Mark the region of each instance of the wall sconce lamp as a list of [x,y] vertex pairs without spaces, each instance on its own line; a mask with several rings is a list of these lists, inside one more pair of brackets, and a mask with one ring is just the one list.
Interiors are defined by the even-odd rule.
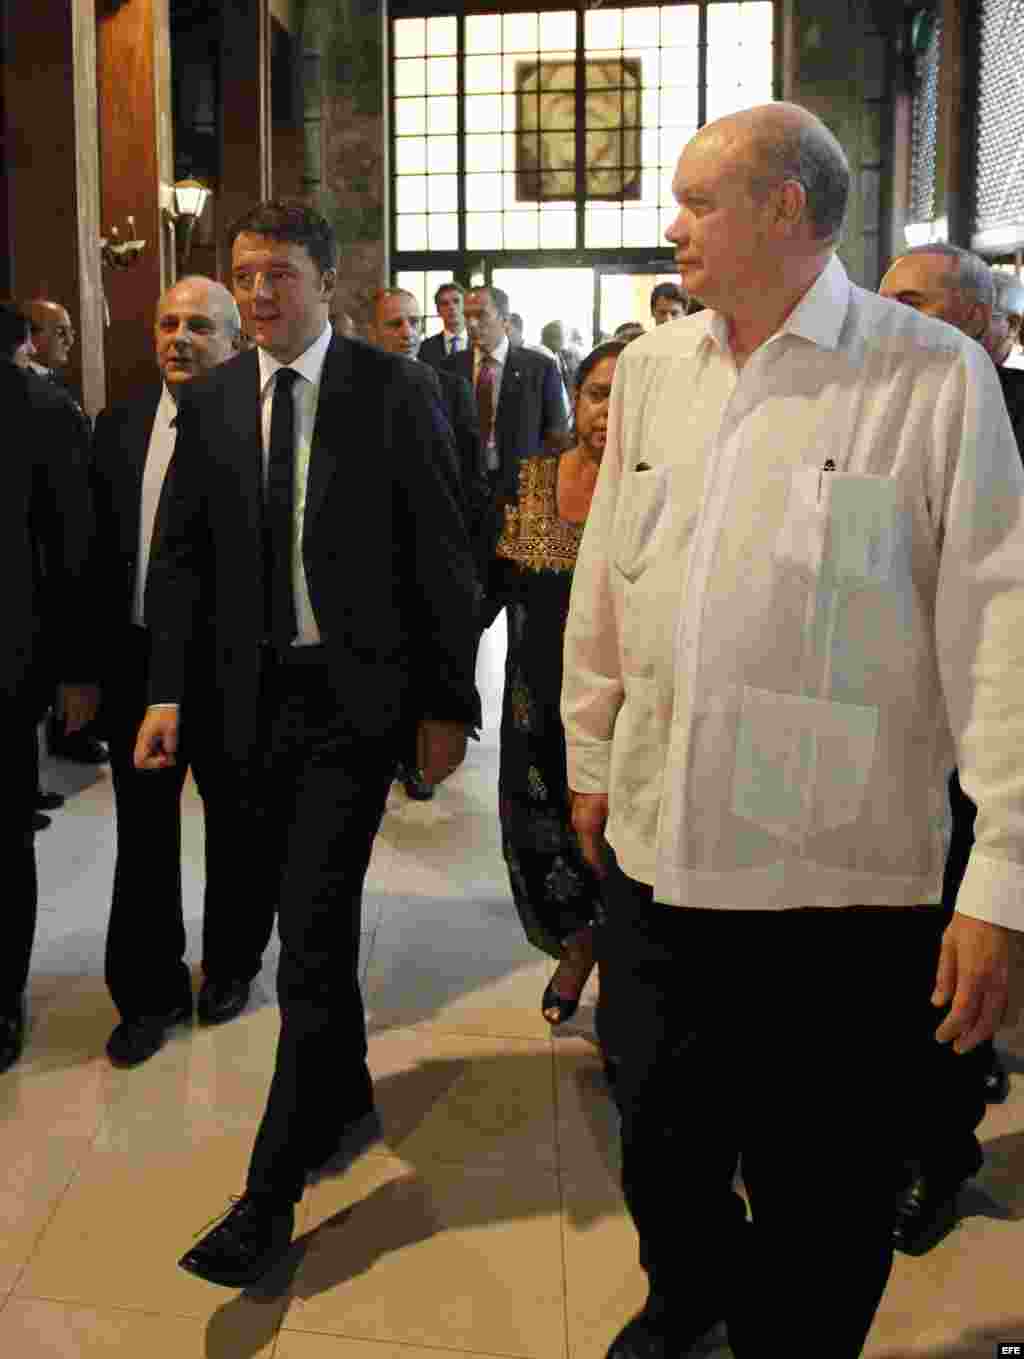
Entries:
[[115,268],[127,268],[136,263],[146,244],[145,239],[135,239],[135,221],[131,215],[125,219],[129,238],[122,241],[117,227],[112,227],[109,236],[100,238],[100,244],[103,261],[109,266]]
[[172,268],[176,279],[177,274],[179,243],[181,266],[186,265],[189,255],[195,226],[204,209],[212,191],[197,180],[178,181],[166,196],[168,200],[162,210],[172,239]]

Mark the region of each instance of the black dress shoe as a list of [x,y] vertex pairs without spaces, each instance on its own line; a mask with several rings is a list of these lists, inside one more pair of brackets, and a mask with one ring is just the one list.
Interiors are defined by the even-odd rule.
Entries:
[[913,1256],[924,1255],[949,1233],[958,1222],[957,1197],[963,1181],[959,1178],[951,1180],[919,1171],[911,1182],[899,1204],[893,1231],[893,1242],[896,1249]]
[[167,1030],[175,1025],[191,1022],[192,1016],[191,999],[171,1012],[154,1016],[145,1016],[130,1020],[124,1020],[114,1028],[106,1045],[106,1052],[112,1064],[120,1068],[131,1068],[146,1061],[162,1048],[166,1042]]
[[0,1012],[0,1072],[6,1071],[17,1062],[23,1052],[25,1031],[25,1014],[23,1001],[19,1000],[15,1006]]
[[1008,1073],[1003,1065],[997,1052],[993,1046],[991,1050],[991,1058],[982,1078],[985,1102],[990,1103],[1002,1103],[1008,1098],[1010,1082]]
[[613,1341],[607,1353],[607,1359],[679,1359],[718,1322],[718,1318],[712,1318],[690,1325],[681,1325],[665,1304],[657,1299],[649,1299],[643,1310],[627,1323]]
[[287,1254],[294,1228],[294,1206],[246,1194],[235,1203],[224,1218],[196,1245],[178,1261],[181,1268],[211,1283],[227,1287],[243,1287],[258,1280]]
[[250,998],[251,982],[238,980],[218,981],[205,979],[201,987],[197,1004],[198,1021],[206,1025],[214,1025],[224,1023],[233,1019],[243,1011]]
[[39,789],[36,795],[35,806],[38,811],[53,811],[62,807],[66,801],[65,796],[55,792],[50,792]]
[[31,825],[34,832],[38,832],[46,829],[52,824],[51,818],[40,812],[33,812]]

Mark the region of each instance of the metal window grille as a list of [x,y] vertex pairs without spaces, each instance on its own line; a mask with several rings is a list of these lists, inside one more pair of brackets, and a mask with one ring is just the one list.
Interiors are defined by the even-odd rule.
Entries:
[[975,232],[980,233],[1024,221],[1024,0],[982,0],[980,11],[980,63],[978,97],[975,202]]
[[917,86],[913,106],[910,207],[909,219],[914,222],[930,222],[935,214],[935,185],[938,114],[939,75],[942,46],[942,19],[937,17],[928,47],[917,59]]

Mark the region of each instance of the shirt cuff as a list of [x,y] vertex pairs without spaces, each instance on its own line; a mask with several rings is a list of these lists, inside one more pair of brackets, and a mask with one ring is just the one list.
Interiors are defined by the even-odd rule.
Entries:
[[578,793],[607,793],[609,789],[612,743],[608,741],[576,745],[567,745],[567,761],[568,783],[571,790]]
[[180,708],[180,704],[176,702],[156,702],[147,705],[147,711],[154,709],[170,709],[177,710]]
[[1013,861],[984,855],[973,849],[956,899],[956,911],[961,914],[1016,931],[1024,931],[1024,865]]

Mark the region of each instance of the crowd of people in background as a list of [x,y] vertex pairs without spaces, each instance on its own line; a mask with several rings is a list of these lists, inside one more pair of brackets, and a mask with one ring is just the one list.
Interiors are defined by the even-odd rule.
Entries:
[[[357,970],[361,887],[391,781],[423,801],[458,768],[482,717],[473,671],[481,634],[503,613],[508,624],[497,805],[511,895],[528,939],[557,963],[538,1003],[552,1027],[570,1019],[596,966],[602,1058],[622,1124],[623,1186],[651,1284],[648,1304],[611,1344],[609,1359],[668,1359],[726,1316],[737,1357],[770,1351],[792,1322],[791,1258],[815,1222],[822,1178],[837,1155],[845,1172],[832,1194],[836,1244],[803,1296],[837,1356],[859,1355],[897,1248],[921,1254],[956,1223],[956,1192],[983,1162],[976,1131],[987,1103],[1006,1099],[1009,1078],[994,1046],[1008,933],[1024,928],[1014,875],[1024,858],[1010,831],[1021,755],[991,756],[1003,724],[1019,720],[1007,610],[1020,591],[1020,518],[996,511],[1023,490],[1024,374],[1005,365],[1021,335],[1024,285],[955,245],[925,244],[896,258],[874,296],[850,284],[835,253],[849,184],[845,156],[823,124],[795,106],[773,105],[712,123],[685,148],[675,179],[679,216],[669,231],[682,279],[653,287],[649,321],[626,321],[584,354],[580,331],[560,319],[527,326],[501,287],[444,282],[432,298],[441,329],[425,338],[422,299],[397,286],[373,294],[364,340],[350,314],[330,314],[339,265],[332,227],[308,206],[264,202],[230,228],[231,279],[181,278],[156,302],[152,388],[90,422],[62,380],[75,335],[67,308],[52,298],[0,305],[0,402],[25,439],[2,534],[19,615],[0,677],[21,810],[3,823],[10,935],[0,971],[0,1071],[19,1059],[37,899],[34,836],[61,800],[39,787],[39,722],[53,755],[111,767],[118,830],[105,973],[120,1018],[106,1045],[110,1063],[130,1069],[154,1056],[176,1024],[229,1022],[243,1012],[277,918],[281,1025],[276,1067],[242,1199],[179,1263],[225,1287],[254,1282],[287,1250],[304,1186],[366,1142],[376,1120]],[[185,951],[181,864],[181,789],[192,769],[207,832],[201,992],[194,1003]],[[953,831],[940,906],[930,898],[926,747],[948,775]],[[791,1128],[811,1121],[821,1090],[807,1075],[833,1043],[844,1079],[828,1096],[831,1134],[815,1152]],[[352,404],[374,409],[373,457],[351,458]],[[808,581],[819,583],[833,610],[805,636]],[[754,1032],[778,1004],[787,1038],[771,1055]],[[693,1113],[684,1122],[665,1116],[665,1090],[686,1089]],[[875,1012],[861,1017],[856,968],[872,973]],[[739,1157],[761,1246],[732,1183]],[[686,1291],[678,1288],[682,1217],[687,1220]],[[757,1114],[736,1104],[745,1079]],[[737,1286],[736,1259],[757,1256]]]

